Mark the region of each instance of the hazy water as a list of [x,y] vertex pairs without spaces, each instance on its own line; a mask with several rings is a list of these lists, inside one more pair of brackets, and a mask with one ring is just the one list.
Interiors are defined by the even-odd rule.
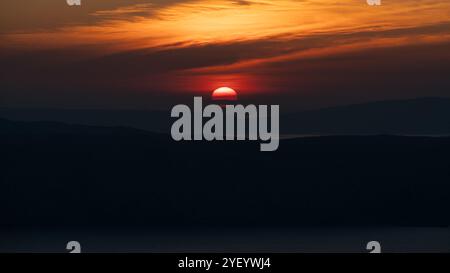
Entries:
[[[342,136],[376,136],[376,134],[281,134],[279,139],[289,139],[302,138],[313,137]],[[417,137],[450,137],[450,135],[427,134],[389,134],[387,135],[394,136]]]
[[16,231],[0,231],[0,252],[67,252],[65,248],[68,241],[78,241],[82,244],[82,252],[162,252],[166,253],[181,252],[257,252],[261,253],[284,252],[294,253],[309,252],[318,253],[325,252],[350,253],[367,252],[366,246],[369,241],[380,241],[383,252],[450,252],[450,228],[311,228],[306,229],[276,230],[183,230],[163,231],[153,230],[89,231],[57,231],[53,232],[45,231],[22,232]]

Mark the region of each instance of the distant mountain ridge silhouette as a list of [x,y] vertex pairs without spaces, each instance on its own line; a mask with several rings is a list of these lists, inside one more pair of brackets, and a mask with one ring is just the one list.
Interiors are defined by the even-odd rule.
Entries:
[[67,123],[74,124],[81,124],[94,126],[115,127],[130,127],[142,130],[157,132],[168,132],[168,127],[170,124],[170,112],[158,111],[134,110],[114,110],[92,109],[63,109],[51,108],[47,109],[43,108],[0,108],[0,118],[17,121],[46,121]]
[[[418,98],[416,99],[383,101],[333,107],[316,110],[285,113],[281,112],[280,127],[282,134],[329,135],[393,134],[404,135],[450,135],[450,98]],[[75,124],[82,124],[96,126],[121,127],[128,127],[155,132],[169,133],[171,124],[170,109],[166,111],[124,110],[94,110],[60,109],[28,109],[0,108],[0,118],[21,121],[54,121]]]
[[412,135],[450,135],[450,98],[419,98],[421,99],[402,100],[384,101],[335,107],[318,110],[283,115],[281,129],[285,133],[310,134],[325,134],[329,135],[342,134],[389,134]]
[[100,126],[95,126],[65,123],[61,122],[45,121],[13,121],[1,118],[0,119],[0,135],[114,135],[134,135],[157,136],[162,136],[159,134],[129,127],[119,126],[114,127]]

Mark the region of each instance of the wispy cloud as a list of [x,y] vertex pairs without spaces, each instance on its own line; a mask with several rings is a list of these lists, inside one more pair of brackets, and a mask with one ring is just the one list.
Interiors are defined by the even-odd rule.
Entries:
[[[107,1],[91,0],[87,6],[79,10],[69,8],[63,4],[48,9],[31,4],[35,11],[20,7],[22,14],[33,14],[24,22],[7,15],[1,29],[0,60],[9,67],[10,79],[19,79],[18,75],[34,75],[36,81],[57,74],[67,81],[74,72],[86,76],[76,82],[106,82],[122,80],[127,87],[137,83],[147,84],[148,89],[157,90],[175,89],[168,85],[188,86],[188,77],[228,78],[226,76],[264,74],[264,80],[277,79],[286,81],[278,85],[291,87],[299,70],[305,73],[304,65],[319,75],[328,68],[323,63],[334,58],[359,58],[358,53],[381,49],[412,48],[417,45],[422,49],[438,47],[433,60],[445,53],[440,46],[450,43],[450,0],[383,0],[381,7],[369,7],[364,0],[335,1],[331,0],[250,0],[246,1],[220,0],[174,0],[170,1],[118,0]],[[26,6],[24,0],[2,2],[2,13],[9,7],[19,8],[20,4]],[[385,57],[384,64],[391,64],[392,54],[379,55]],[[167,81],[153,81],[153,77],[164,77]],[[29,64],[30,59],[39,60]],[[284,75],[292,75],[290,80]],[[410,64],[405,58],[402,62]],[[40,3],[51,3],[45,0]],[[416,54],[418,50],[410,50]],[[43,19],[45,13],[48,19]]]

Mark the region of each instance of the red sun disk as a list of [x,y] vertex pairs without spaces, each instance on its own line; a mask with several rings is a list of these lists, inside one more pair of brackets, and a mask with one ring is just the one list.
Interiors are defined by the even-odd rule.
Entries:
[[212,100],[217,101],[236,101],[237,99],[237,92],[234,90],[228,87],[220,87],[213,91],[212,96]]

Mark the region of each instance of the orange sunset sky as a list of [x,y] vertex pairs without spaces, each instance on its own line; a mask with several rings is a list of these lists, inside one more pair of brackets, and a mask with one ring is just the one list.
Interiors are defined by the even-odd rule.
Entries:
[[303,109],[376,100],[430,96],[450,96],[450,0],[382,0],[382,6],[368,6],[365,0],[280,0],[276,1],[260,0],[247,1],[213,0],[166,0],[147,1],[141,0],[82,0],[82,7],[69,7],[64,0],[3,0],[0,4],[0,60],[2,64],[0,106],[151,108],[163,107],[193,94],[208,94],[219,86],[231,86],[247,99],[285,104],[289,107]]

